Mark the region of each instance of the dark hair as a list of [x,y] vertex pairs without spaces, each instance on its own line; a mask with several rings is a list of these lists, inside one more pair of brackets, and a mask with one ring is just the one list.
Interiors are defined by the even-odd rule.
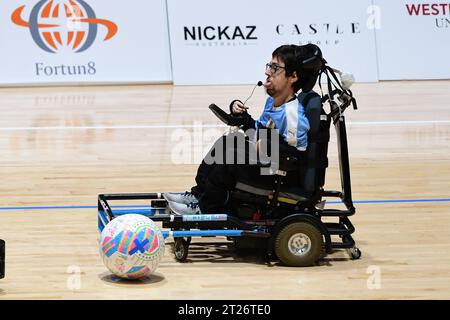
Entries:
[[298,92],[301,88],[305,92],[312,90],[316,82],[323,65],[323,60],[321,51],[318,46],[311,44],[301,46],[293,45],[283,45],[274,50],[272,57],[277,57],[285,63],[285,68],[286,76],[291,76],[295,72],[297,73],[298,79],[293,85],[294,92]]

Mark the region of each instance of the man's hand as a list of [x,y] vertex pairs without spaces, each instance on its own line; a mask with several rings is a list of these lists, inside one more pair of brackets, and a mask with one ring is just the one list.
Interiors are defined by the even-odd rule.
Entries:
[[244,106],[244,104],[240,101],[234,101],[231,108],[233,114],[240,114],[245,112],[248,108],[249,107]]

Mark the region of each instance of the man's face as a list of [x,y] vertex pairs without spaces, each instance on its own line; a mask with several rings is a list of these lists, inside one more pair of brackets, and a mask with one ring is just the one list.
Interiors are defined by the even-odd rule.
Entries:
[[266,81],[264,84],[267,94],[273,97],[281,94],[285,94],[292,90],[293,94],[292,84],[297,80],[297,77],[292,76],[286,77],[286,73],[285,66],[284,62],[277,57],[273,57],[270,63],[266,67],[266,71],[265,73],[266,77]]

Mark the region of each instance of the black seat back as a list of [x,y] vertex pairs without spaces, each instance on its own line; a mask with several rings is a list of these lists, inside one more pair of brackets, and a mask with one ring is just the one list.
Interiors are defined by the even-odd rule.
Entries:
[[305,113],[310,125],[310,129],[308,133],[308,146],[306,152],[307,161],[305,170],[300,182],[301,188],[312,196],[318,192],[325,185],[325,173],[328,166],[328,157],[327,159],[328,144],[330,136],[330,120],[323,108],[322,100],[320,95],[313,91],[302,92],[298,95],[298,99],[305,109]]

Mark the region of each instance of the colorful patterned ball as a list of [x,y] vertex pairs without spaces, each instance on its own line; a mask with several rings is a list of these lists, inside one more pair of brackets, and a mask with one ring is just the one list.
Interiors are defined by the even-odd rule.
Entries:
[[142,215],[134,214],[127,214],[118,217],[109,222],[103,230],[99,241],[100,253],[103,259],[105,266],[114,274],[119,277],[126,279],[137,279],[150,276],[157,268],[164,254],[165,246],[163,234],[158,226],[150,219]]

